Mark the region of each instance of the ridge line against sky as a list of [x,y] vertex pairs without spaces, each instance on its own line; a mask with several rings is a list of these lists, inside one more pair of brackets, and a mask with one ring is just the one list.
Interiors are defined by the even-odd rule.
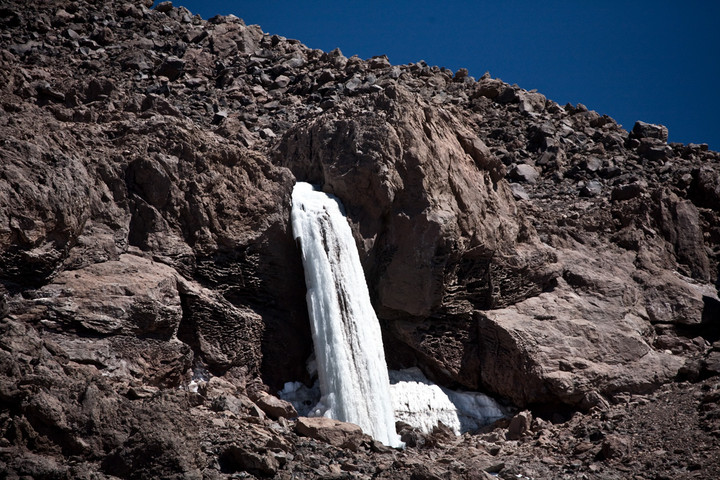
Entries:
[[720,151],[720,2],[688,1],[587,2],[518,0],[505,2],[465,1],[446,1],[442,6],[426,0],[325,2],[199,0],[175,0],[174,6],[183,6],[207,19],[215,15],[235,14],[249,24],[259,24],[265,32],[299,40],[309,47],[329,51],[337,47],[347,56],[357,55],[363,58],[386,54],[394,65],[422,61],[454,70],[465,68],[477,78],[487,71],[494,77],[528,90],[534,89],[560,104],[581,103],[601,114],[608,114],[629,131],[636,120],[667,125],[670,141],[685,143],[708,143],[711,149]]

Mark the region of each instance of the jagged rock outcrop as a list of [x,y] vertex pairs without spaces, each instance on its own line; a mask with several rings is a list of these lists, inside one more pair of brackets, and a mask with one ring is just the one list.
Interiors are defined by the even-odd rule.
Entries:
[[[483,478],[484,472],[554,478],[571,471],[601,478],[623,477],[612,463],[647,460],[627,439],[646,425],[621,416],[626,408],[647,416],[658,415],[657,433],[698,447],[687,457],[710,472],[718,467],[702,448],[715,446],[720,316],[718,293],[720,250],[720,155],[704,145],[667,143],[667,128],[638,122],[629,133],[614,121],[580,105],[563,105],[486,74],[479,79],[422,63],[394,66],[383,55],[366,60],[312,49],[226,15],[204,20],[169,2],[62,2],[53,0],[34,4],[10,1],[0,4],[0,470],[10,478],[226,478],[234,474],[284,478],[351,474],[361,478]],[[427,436],[403,430],[414,446],[399,454],[353,433],[350,444],[299,436],[291,407],[266,394],[290,380],[311,381],[304,364],[312,353],[301,262],[289,226],[290,191],[296,179],[315,182],[344,201],[385,338],[388,360],[393,368],[417,366],[446,386],[488,390],[514,407],[536,408],[540,416],[524,416],[521,435],[500,424],[494,432],[453,439],[441,428]],[[656,399],[678,401],[682,417],[703,430],[688,441]],[[683,476],[676,452],[652,438],[648,444],[668,451],[657,475]],[[562,422],[567,409],[588,412],[565,430],[542,421],[543,415]],[[629,407],[640,394],[652,399]]]
[[361,118],[349,118],[332,111],[288,131],[280,146],[279,157],[298,178],[318,184],[343,200],[350,219],[356,228],[370,283],[377,298],[377,309],[381,317],[426,317],[440,309],[461,309],[463,304],[488,308],[518,301],[541,292],[550,285],[558,272],[553,270],[554,256],[532,239],[524,220],[518,213],[507,183],[503,182],[505,167],[464,124],[456,112],[435,107],[400,87],[391,86],[383,93],[378,93],[365,102],[342,104],[340,108],[367,111]]

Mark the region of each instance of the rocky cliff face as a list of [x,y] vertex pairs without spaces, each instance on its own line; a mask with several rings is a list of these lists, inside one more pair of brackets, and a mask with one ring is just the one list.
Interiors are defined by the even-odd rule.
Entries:
[[[299,42],[268,34],[231,16],[205,20],[171,4],[48,1],[38,5],[0,3],[0,282],[2,290],[0,364],[0,467],[11,475],[50,478],[103,476],[220,478],[240,470],[260,476],[331,475],[317,455],[337,460],[339,447],[356,451],[344,470],[390,477],[464,476],[493,466],[492,438],[462,440],[478,457],[449,469],[410,449],[402,458],[344,430],[339,445],[318,447],[297,436],[288,421],[267,419],[258,404],[277,417],[262,391],[276,391],[286,380],[310,381],[304,365],[312,350],[305,304],[302,267],[289,225],[290,192],[295,180],[312,181],[344,201],[386,340],[387,357],[393,368],[417,366],[443,385],[489,391],[512,406],[546,412],[602,412],[676,381],[700,381],[711,390],[720,368],[720,304],[717,291],[720,244],[720,155],[703,145],[668,144],[666,128],[638,122],[629,133],[611,119],[580,106],[563,105],[486,75],[478,79],[421,63],[393,66],[382,56],[367,60],[307,48]],[[450,437],[438,436],[413,443],[440,448]],[[616,441],[599,457],[621,458]],[[718,408],[712,396],[703,399],[705,411]],[[550,474],[553,465],[543,461],[538,474]]]

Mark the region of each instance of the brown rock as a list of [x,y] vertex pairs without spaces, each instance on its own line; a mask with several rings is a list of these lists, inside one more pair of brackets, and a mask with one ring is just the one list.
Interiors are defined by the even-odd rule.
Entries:
[[167,339],[174,335],[179,325],[182,315],[175,271],[171,268],[134,255],[121,255],[119,260],[94,264],[79,270],[62,272],[48,285],[38,291],[37,298],[32,301],[30,314],[34,311],[44,310],[43,317],[46,326],[104,335],[122,334],[127,335],[152,336]]
[[288,76],[284,75],[278,75],[273,82],[272,86],[275,88],[283,88],[287,87],[291,80]]
[[650,138],[657,139],[667,143],[668,135],[668,130],[666,126],[646,123],[647,122],[637,121],[634,125],[631,134],[631,138],[639,138],[637,139]]
[[511,179],[522,182],[529,183],[533,183],[537,182],[539,177],[539,173],[532,165],[524,164],[520,164],[514,166],[510,171],[508,175]]
[[713,376],[720,375],[720,351],[714,351],[710,352],[702,362],[703,371],[709,376]]
[[354,424],[323,417],[299,417],[294,428],[298,434],[312,438],[339,447],[357,451],[362,443],[371,441],[370,437],[364,434],[359,426]]
[[679,199],[675,194],[661,189],[653,194],[653,199],[656,203],[656,218],[660,228],[665,237],[674,248],[678,262],[686,265],[691,275],[695,278],[705,281],[712,279],[708,257],[705,248],[705,243],[698,210],[691,201]]
[[651,138],[642,138],[637,149],[638,154],[647,159],[653,161],[664,161],[673,156],[673,149],[660,140]]
[[193,351],[184,343],[146,338],[142,339],[124,335],[118,335],[105,338],[83,340],[76,337],[62,334],[52,334],[51,338],[56,342],[58,352],[70,360],[79,364],[92,365],[121,381],[139,380],[149,385],[176,388],[187,381],[186,374],[193,361]]
[[472,157],[479,169],[489,171],[492,182],[497,182],[504,177],[506,172],[505,167],[492,153],[482,140],[481,140],[474,134],[468,131],[467,133],[458,132],[457,137],[460,144],[465,152]]
[[0,292],[0,319],[4,318],[8,314],[10,309],[9,308],[6,295],[4,292]]
[[693,180],[691,194],[701,206],[713,209],[720,212],[720,173],[715,169],[708,167],[702,167],[693,171]]
[[523,411],[514,416],[510,421],[508,428],[508,440],[518,440],[530,432],[532,421],[532,414],[528,411]]
[[652,322],[659,323],[672,323],[686,325],[699,325],[706,321],[712,323],[705,313],[709,303],[717,300],[716,291],[710,286],[697,284],[690,279],[669,271],[648,273],[638,272],[635,276],[644,288],[644,299],[646,312]]
[[274,419],[283,418],[293,418],[298,416],[298,413],[291,403],[264,392],[258,392],[258,394],[251,397],[254,403],[255,403],[269,416]]
[[175,56],[167,56],[163,61],[156,71],[156,74],[167,77],[171,81],[177,80],[185,71],[185,61]]
[[605,460],[616,459],[620,459],[629,455],[632,449],[632,439],[622,435],[612,434],[614,435],[608,435],[603,441],[600,453],[600,458]]
[[165,13],[169,12],[173,10],[173,5],[171,1],[165,1],[158,3],[158,4],[155,8],[158,12]]
[[64,155],[52,149],[53,154],[31,141],[6,136],[3,160],[0,165],[0,235],[0,278],[24,284],[36,285],[43,282],[59,267],[80,234],[89,215],[91,177],[83,162],[76,155]]
[[234,55],[238,52],[248,54],[254,52],[257,48],[263,33],[257,25],[245,26],[239,23],[224,23],[216,25],[210,37],[210,42],[213,52],[223,57]]
[[641,316],[646,312],[631,307],[639,292],[627,289],[633,282],[622,269],[632,267],[621,256],[612,261],[607,251],[604,258],[592,259],[564,252],[559,256],[562,263],[572,267],[555,289],[506,308],[475,313],[479,326],[478,340],[481,384],[492,391],[512,399],[518,405],[557,401],[583,408],[590,408],[587,395],[595,391],[606,394],[621,391],[638,393],[650,391],[674,377],[683,364],[683,360],[672,355],[654,351],[645,338],[647,325]]
[[223,372],[232,367],[241,366],[251,375],[257,375],[260,369],[262,356],[261,347],[264,325],[260,316],[251,309],[234,306],[224,298],[213,291],[184,280],[180,280],[178,286],[183,309],[183,317],[177,331],[177,337],[202,355],[203,361],[218,372]]
[[539,93],[535,92],[524,92],[524,91],[519,94],[520,103],[519,104],[520,111],[528,113],[540,113],[545,110],[546,98],[545,96]]
[[[524,265],[533,273],[519,277],[515,272],[519,262],[516,244],[519,226],[513,218],[514,204],[511,191],[504,182],[497,183],[502,176],[502,168],[456,118],[427,105],[408,92],[398,89],[388,120],[371,114],[358,119],[334,119],[331,113],[288,132],[281,143],[281,161],[292,169],[298,178],[319,184],[342,200],[357,234],[363,262],[367,267],[370,282],[376,289],[381,315],[394,316],[400,315],[427,316],[442,306],[444,297],[456,304],[460,299],[445,295],[451,290],[477,304],[513,302],[518,298],[492,299],[493,270],[501,271],[509,283],[525,284],[518,289],[527,292],[540,291],[549,279],[537,271],[540,265]],[[496,212],[492,219],[484,213],[489,211]],[[475,284],[471,292],[464,285]],[[537,260],[543,256],[539,251],[535,253]]]
[[483,76],[478,83],[478,87],[475,95],[486,97],[492,100],[497,99],[505,88],[507,86],[503,82],[498,79],[493,79],[488,76],[487,77]]
[[370,59],[369,64],[369,68],[374,70],[378,69],[382,69],[391,67],[388,57],[385,54],[380,56],[375,56]]
[[271,477],[275,475],[279,468],[279,463],[272,452],[266,451],[260,452],[238,446],[233,444],[226,448],[224,452],[220,455],[220,461],[225,471],[231,472],[244,471],[250,473],[256,474],[262,477]]
[[611,195],[611,199],[614,201],[622,201],[631,199],[639,196],[644,190],[644,186],[639,182],[634,182],[634,183],[623,185],[613,188]]

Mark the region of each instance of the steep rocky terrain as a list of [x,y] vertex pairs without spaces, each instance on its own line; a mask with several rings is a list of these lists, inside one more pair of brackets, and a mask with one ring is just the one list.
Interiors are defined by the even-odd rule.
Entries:
[[[393,66],[384,55],[365,60],[312,49],[229,16],[204,20],[166,2],[152,8],[152,1],[0,2],[0,470],[6,478],[487,478],[716,478],[720,473],[720,274],[720,155],[703,145],[667,144],[667,128],[638,122],[629,133],[608,117],[578,105],[563,105],[485,74],[481,79],[421,63]],[[432,379],[449,387],[489,392],[518,414],[480,432],[456,437],[441,427],[428,436],[399,424],[408,448],[395,452],[346,425],[297,418],[291,407],[272,396],[286,381],[311,381],[304,364],[312,352],[301,263],[289,224],[290,191],[297,180],[314,182],[344,201],[385,339],[391,368],[418,366]]]

